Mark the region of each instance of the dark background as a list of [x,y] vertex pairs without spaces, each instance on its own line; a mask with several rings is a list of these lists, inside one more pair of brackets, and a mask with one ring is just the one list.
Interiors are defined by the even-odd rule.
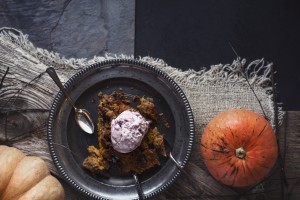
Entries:
[[14,27],[28,35],[29,40],[38,47],[57,52],[66,57],[85,58],[91,58],[96,55],[103,55],[107,53],[125,54],[139,56],[150,56],[162,59],[170,65],[184,70],[191,68],[197,70],[215,64],[230,64],[237,57],[229,45],[230,42],[239,56],[250,61],[263,58],[268,62],[272,62],[277,72],[275,80],[278,84],[277,89],[279,93],[279,101],[283,103],[285,110],[300,110],[300,4],[300,0],[191,0],[187,1],[177,0],[128,0],[124,1],[114,0],[91,0],[87,1],[77,0],[34,0],[28,1],[0,0],[0,27]]
[[167,0],[161,1],[156,0],[154,1],[140,0],[136,1],[135,50],[135,55],[150,56],[160,58],[164,60],[171,66],[183,69],[193,68],[197,70],[201,68],[220,63],[224,64],[231,63],[236,57],[228,42],[230,42],[240,57],[245,58],[249,61],[256,59],[265,58],[266,61],[274,63],[274,66],[277,73],[274,80],[278,83],[277,89],[279,93],[279,101],[283,102],[285,110],[300,110],[300,20],[300,0],[222,0],[178,1]]

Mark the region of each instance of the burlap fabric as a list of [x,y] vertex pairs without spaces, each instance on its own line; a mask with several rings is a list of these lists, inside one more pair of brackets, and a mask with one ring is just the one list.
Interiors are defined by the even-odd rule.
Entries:
[[[89,60],[85,59],[66,59],[55,53],[43,49],[37,48],[27,39],[27,36],[16,30],[9,29],[11,31],[2,30],[0,37],[0,73],[2,77],[7,67],[10,67],[10,73],[17,73],[17,75],[7,74],[8,81],[4,80],[0,97],[0,102],[1,109],[11,107],[12,109],[23,108],[29,105],[35,107],[46,109],[50,108],[52,100],[58,91],[58,89],[51,80],[44,72],[48,66],[54,66],[58,72],[62,81],[66,81],[76,72],[86,66],[97,62],[109,59],[121,58],[138,59],[148,63],[164,71],[172,78],[173,78],[182,89],[187,97],[192,108],[195,121],[196,136],[191,157],[191,162],[195,164],[201,169],[205,169],[204,163],[201,161],[199,151],[201,134],[206,124],[216,115],[222,111],[239,108],[252,110],[261,114],[265,113],[270,122],[274,125],[274,104],[272,99],[273,95],[270,85],[271,83],[270,75],[272,63],[267,63],[262,59],[247,63],[245,59],[238,58],[231,64],[222,64],[214,65],[199,71],[189,70],[185,72],[170,66],[162,60],[149,57],[132,58],[132,56],[118,55],[108,55],[95,57]],[[20,149],[27,154],[32,155],[38,155],[47,161],[49,167],[53,173],[59,175],[52,163],[49,153],[46,135],[46,125],[41,123],[37,132],[24,139],[13,141],[12,145]],[[20,93],[26,93],[26,88],[32,92],[46,94],[47,99],[41,95],[39,101],[35,101]],[[0,141],[8,135],[2,126],[0,134]],[[47,122],[47,113],[39,115],[39,121]],[[21,90],[18,95],[6,93],[12,86],[15,93]],[[282,122],[283,112],[279,108],[279,122]],[[17,105],[12,103],[23,102],[24,105]],[[38,77],[38,81],[29,82],[36,77]],[[72,190],[67,193],[72,199]],[[18,97],[19,101],[11,101]],[[37,123],[35,117],[31,118]],[[253,90],[257,96],[258,100],[254,95]],[[26,87],[23,85],[30,82]],[[9,83],[9,79],[14,81]],[[259,105],[260,100],[262,107]],[[28,71],[32,73],[24,73]],[[4,122],[2,117],[1,121]]]

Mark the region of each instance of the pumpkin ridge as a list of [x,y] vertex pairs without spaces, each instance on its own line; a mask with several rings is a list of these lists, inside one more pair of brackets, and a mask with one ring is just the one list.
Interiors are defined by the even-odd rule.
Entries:
[[240,145],[244,147],[248,144],[250,140],[249,139],[250,135],[249,132],[248,128],[249,129],[248,127],[243,127],[241,131],[240,129],[241,133],[239,133],[240,137],[239,139],[240,141]]
[[[3,190],[3,195],[6,191],[8,186],[9,186],[12,176],[13,178],[14,173],[14,171],[11,175],[9,180],[4,191]],[[23,160],[27,157],[25,156],[22,158],[21,158],[13,170],[15,171],[15,169],[17,169],[21,162]],[[19,194],[18,198],[16,198],[17,200],[20,196]]]
[[263,128],[260,132],[257,137],[260,137],[264,131],[265,131],[268,124],[266,123]]
[[[206,160],[216,160],[214,161],[221,160],[219,159],[221,158],[208,158],[210,159],[203,158]],[[228,158],[232,159],[232,155],[228,155],[226,158],[225,156],[225,159]],[[224,158],[221,159],[222,161]]]
[[224,145],[227,146],[228,146],[228,144],[225,140],[224,137],[222,137],[220,138]]
[[236,138],[235,134],[231,128],[232,127],[228,127],[229,131],[230,130],[233,140],[233,144],[237,143],[236,142]]
[[214,152],[225,154],[229,153],[229,149],[228,151],[225,151],[213,149],[207,147],[201,143],[201,147],[202,146],[205,148]]
[[[244,174],[246,174],[246,167],[245,169],[246,162],[243,161],[242,163],[242,167],[244,171]],[[247,181],[248,183],[248,178]],[[246,176],[245,178],[247,178]]]
[[214,134],[217,138],[223,142],[225,146],[227,146],[230,150],[230,144],[227,142],[225,140],[223,136],[224,136],[228,135],[226,134],[226,130],[225,130],[222,128],[218,126],[217,128],[218,128],[220,132],[222,136],[220,136],[220,134],[216,133],[212,129],[208,128],[209,131]]
[[235,172],[237,175],[238,171],[238,167],[234,166],[233,165],[233,169],[230,175],[231,177]]
[[[39,170],[35,171],[34,181],[30,182],[25,186],[27,187],[25,190],[24,186],[21,190],[17,191],[20,193],[16,195],[16,190],[13,195],[13,199],[17,199],[30,190],[30,188],[34,187],[37,183],[45,177],[41,177],[44,173],[48,175],[50,174],[49,170],[45,162],[41,158],[33,156],[25,156],[19,161],[18,165],[15,169],[11,178],[15,177],[13,176],[19,177],[14,174],[17,173],[23,172],[21,168],[21,167],[25,162],[25,164],[29,163],[33,166],[31,167],[37,169]],[[10,180],[5,191],[5,193],[7,193],[5,196],[9,195],[8,192],[7,191],[9,185],[14,184],[13,179],[10,179]],[[39,175],[35,174],[38,172]],[[10,189],[9,193],[12,192]]]
[[242,166],[243,170],[245,175],[250,174],[250,181],[249,180],[247,177],[249,176],[245,176],[244,179],[245,177],[248,185],[249,181],[251,183],[254,181],[251,181],[254,177],[255,181],[257,179],[254,175],[252,170],[253,169],[249,167],[249,159],[248,161],[239,159],[240,160],[242,164],[239,166]]
[[[231,186],[234,186],[236,179],[236,178],[238,171],[236,171],[235,175],[234,173],[233,184],[232,182]],[[233,175],[233,172],[232,173]]]
[[[3,192],[2,196],[0,195],[1,198],[0,199],[2,200],[3,196],[5,193],[10,183],[11,179],[13,176],[15,170],[18,166],[21,161],[26,158],[25,154],[24,153],[24,157],[21,158],[18,162],[18,163],[13,170],[13,172],[10,177],[10,179],[6,186],[6,187]],[[14,196],[14,199],[18,199],[26,192],[22,193],[16,196]]]
[[[252,149],[256,145],[260,138],[263,138],[259,136],[263,135],[261,134],[264,133],[268,125],[268,123],[266,123],[263,128],[259,133],[257,136],[258,140],[257,138],[254,143],[252,143],[249,147],[249,144],[245,145],[246,148],[246,145],[248,150]],[[254,125],[252,132],[251,138],[252,137],[254,137],[255,127],[257,125]],[[251,141],[252,139],[250,138],[249,140]]]
[[[248,143],[247,145],[247,149],[249,150],[252,149],[253,145],[254,147],[258,139],[256,141],[251,144]],[[250,136],[249,140],[252,141],[252,137],[254,137],[255,131],[255,126],[257,125],[253,125],[252,134],[250,134]]]
[[224,175],[220,178],[220,180],[225,178],[227,176],[228,172],[227,170]]
[[269,167],[265,166],[260,163],[257,162],[256,164],[261,167],[267,169],[269,169]]
[[231,165],[233,164],[229,162],[233,159],[232,158],[231,155],[228,160],[224,161],[223,162],[218,164],[218,166],[220,166],[224,164],[228,164],[227,163]]
[[250,174],[251,174],[252,178],[255,177],[254,175],[247,164],[246,162],[245,165],[245,166]]
[[[21,160],[25,157],[25,154],[19,150],[15,148],[6,146],[4,145],[0,145],[1,149],[7,151],[6,153],[10,153],[9,154],[5,156],[9,156],[14,158],[12,159],[16,162],[9,163],[5,163],[6,165],[9,164],[10,166],[10,171],[10,172],[6,174],[2,174],[7,177],[5,178],[3,178],[1,184],[4,184],[4,187],[2,188],[1,189],[2,194],[0,194],[0,198],[1,200],[4,193],[7,189],[7,187],[10,181],[13,174],[13,172],[18,165]],[[5,179],[9,181],[6,182],[6,185],[4,181]],[[14,165],[15,166],[11,166],[13,163]],[[4,153],[6,152],[2,151],[2,153]],[[13,155],[8,155],[11,154]]]
[[[243,170],[244,174],[243,178],[246,179],[246,185],[248,185],[250,181],[249,180],[248,176],[247,176],[249,173],[246,164],[247,166],[247,161],[243,160],[240,160],[240,165]],[[241,172],[242,174],[242,169]]]
[[37,185],[43,180],[50,175],[50,174],[46,176],[39,180],[34,184],[33,184],[25,191],[19,195],[16,199],[18,199],[22,197],[23,196],[28,192],[34,187]]
[[22,197],[33,188],[41,182],[46,178],[50,175],[48,175],[46,176],[41,179],[35,184],[33,185],[29,188],[27,188],[29,189],[25,191],[16,198],[17,199],[21,198]]
[[224,146],[216,142],[212,143],[212,144],[217,146],[221,149],[218,151],[223,151],[225,153],[229,152],[231,150],[228,149]]
[[[262,174],[259,172],[261,171],[256,168],[258,167],[253,167],[253,171],[254,169],[255,174],[260,174],[258,175]],[[263,179],[264,177],[259,178],[258,176],[259,179],[256,180],[259,181]],[[255,163],[256,165],[258,164],[256,163]]]
[[[214,133],[216,132],[211,129],[209,127],[208,130],[212,133],[219,139],[223,141],[225,139],[222,137],[220,137],[218,133]],[[226,135],[222,132],[225,131],[219,127],[218,127],[222,135]]]

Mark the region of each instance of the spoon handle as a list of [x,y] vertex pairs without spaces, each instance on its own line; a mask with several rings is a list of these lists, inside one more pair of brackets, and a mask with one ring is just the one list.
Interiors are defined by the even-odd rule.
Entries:
[[171,153],[171,151],[169,155],[170,158],[179,170],[185,174],[186,176],[190,176],[190,174],[184,169],[183,168],[175,159]]
[[53,80],[63,93],[64,95],[72,106],[75,108],[76,108],[72,100],[69,96],[61,82],[54,68],[52,67],[48,67],[46,70],[46,71]]
[[176,166],[185,176],[191,180],[193,189],[196,191],[198,191],[198,188],[196,186],[199,184],[195,181],[194,177],[185,170],[180,163],[178,163],[171,153],[170,151],[169,156],[170,158]]
[[133,174],[133,175],[135,182],[135,186],[137,190],[138,195],[138,199],[140,200],[144,200],[144,195],[142,190],[141,185],[136,174]]

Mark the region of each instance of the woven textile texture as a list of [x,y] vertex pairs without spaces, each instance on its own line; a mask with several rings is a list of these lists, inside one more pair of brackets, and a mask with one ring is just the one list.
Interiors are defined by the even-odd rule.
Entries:
[[[57,70],[61,80],[65,82],[75,73],[81,69],[96,62],[112,59],[120,58],[137,59],[148,63],[162,70],[175,80],[182,89],[187,97],[192,108],[195,121],[195,126],[196,134],[191,157],[191,161],[201,168],[205,168],[204,164],[199,157],[199,151],[201,134],[206,124],[215,116],[219,113],[226,110],[239,108],[252,110],[263,115],[265,113],[269,121],[274,127],[275,117],[272,88],[271,85],[271,71],[272,63],[268,63],[261,59],[249,62],[244,59],[238,58],[230,64],[220,64],[214,65],[199,71],[189,70],[185,72],[170,66],[162,60],[150,57],[143,57],[135,58],[129,55],[112,55],[96,56],[92,59],[67,59],[56,53],[35,47],[28,39],[27,36],[17,30],[11,29],[2,29],[0,36],[0,78],[4,75],[5,70],[9,67],[11,72],[29,69],[35,69],[36,73],[21,74],[16,78],[22,81],[17,81],[9,83],[4,81],[2,91],[0,97],[0,103],[1,109],[8,106],[14,107],[11,103],[13,98],[23,98],[22,101],[30,101],[30,98],[3,93],[7,87],[14,87],[16,92],[19,89],[24,88],[24,84],[30,80],[34,79],[39,73],[43,73],[48,66],[52,66]],[[39,134],[26,139],[17,140],[13,142],[13,146],[17,147],[27,154],[40,156],[47,161],[49,167],[54,174],[58,174],[55,168],[51,162],[51,158],[49,153],[46,135],[46,128],[42,128]],[[40,80],[31,84],[36,85],[32,90],[38,90],[41,85],[49,90],[49,99],[42,105],[44,109],[49,109],[52,101],[59,88],[49,89],[49,84],[54,85],[44,73]],[[278,115],[279,124],[282,122],[284,113],[279,106]],[[2,126],[0,134],[0,142],[4,137],[4,129]],[[41,120],[47,121],[47,114],[42,116]],[[35,104],[35,102],[26,102],[27,105]],[[10,98],[10,102],[6,101]]]

